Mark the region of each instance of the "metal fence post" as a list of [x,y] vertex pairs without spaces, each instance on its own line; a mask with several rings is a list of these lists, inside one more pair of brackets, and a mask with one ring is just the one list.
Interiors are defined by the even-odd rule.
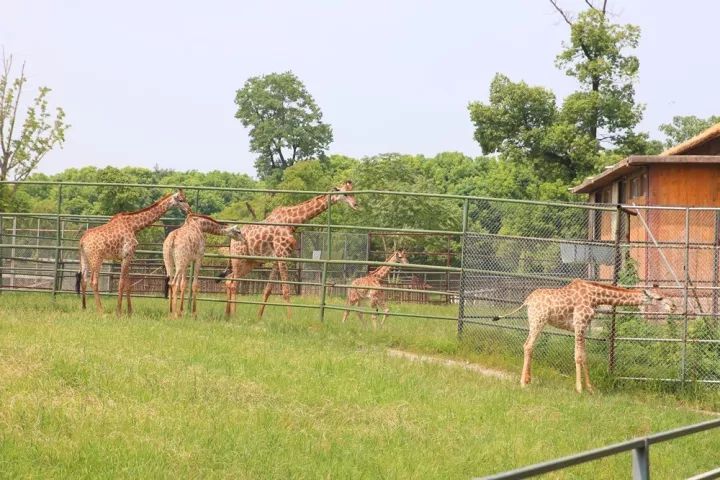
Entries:
[[684,264],[685,274],[683,294],[684,310],[684,323],[682,345],[681,372],[681,382],[683,386],[685,385],[687,369],[687,351],[688,329],[688,289],[690,280],[689,263],[689,246],[690,234],[689,229],[690,225],[689,220],[689,216],[690,210],[686,206],[685,211],[685,247]]
[[52,295],[54,300],[56,296],[58,288],[58,275],[61,258],[61,250],[62,236],[61,221],[62,199],[62,183],[58,187],[57,213],[56,232],[56,242],[55,257],[53,281]]
[[466,241],[468,222],[469,200],[465,199],[463,203],[462,218],[461,256],[460,261],[461,266],[459,291],[458,300],[458,311],[457,330],[458,340],[462,339],[464,327],[464,316],[465,278],[466,274],[464,270],[465,266],[465,259]]
[[[616,224],[614,244],[614,257],[613,280],[613,285],[618,285],[620,271],[622,267],[622,257],[620,247],[622,232],[621,224],[622,218],[622,209],[619,203],[616,207]],[[616,307],[612,306],[612,311],[610,327],[608,338],[608,360],[610,373],[614,372],[615,365],[616,329]]]
[[632,480],[649,480],[650,476],[649,463],[650,463],[649,452],[649,442],[645,438],[643,447],[638,447],[632,450]]
[[712,304],[711,309],[714,327],[717,327],[718,305],[718,276],[720,265],[719,253],[718,249],[720,246],[720,210],[716,210],[715,213],[714,238],[713,247],[713,262],[712,285],[713,288],[712,293]]
[[320,315],[320,321],[324,323],[325,317],[325,308],[327,289],[327,260],[331,260],[332,248],[331,214],[332,203],[330,194],[327,197],[328,206],[327,211],[327,220],[326,235],[327,233],[326,243],[327,253],[326,258],[322,265],[321,278],[321,285],[322,283],[321,292]]

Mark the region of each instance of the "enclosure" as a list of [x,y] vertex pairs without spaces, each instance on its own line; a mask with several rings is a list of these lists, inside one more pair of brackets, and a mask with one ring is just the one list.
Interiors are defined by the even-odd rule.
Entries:
[[[671,315],[652,309],[603,309],[592,324],[588,348],[592,372],[606,371],[617,379],[642,380],[720,382],[720,342],[718,328],[718,241],[720,210],[705,208],[662,207],[556,203],[405,192],[356,190],[359,212],[335,204],[308,224],[297,224],[298,248],[290,263],[293,308],[315,309],[319,320],[326,320],[328,312],[344,310],[344,293],[352,280],[381,265],[394,248],[405,248],[411,263],[394,270],[383,289],[390,299],[391,316],[412,318],[418,330],[427,329],[430,322],[452,323],[457,333],[455,341],[484,354],[516,358],[519,365],[527,329],[524,311],[495,323],[492,318],[515,309],[535,288],[561,286],[577,277],[626,286],[647,286],[658,283],[665,295],[673,299],[678,309]],[[154,199],[179,186],[29,182],[6,186],[31,192],[41,189],[53,205],[52,212],[3,212],[0,216],[0,291],[27,291],[54,296],[74,293],[78,238],[89,227],[106,222],[113,211],[93,214],[75,212],[74,197],[88,194],[116,197],[141,190]],[[184,220],[179,213],[170,211],[163,219],[139,234],[140,245],[131,273],[135,296],[160,297],[165,276],[161,260],[161,245],[166,234]],[[240,189],[185,186],[185,190],[194,210],[201,211],[221,193],[223,202],[264,200],[271,206],[294,204],[328,192]],[[547,328],[536,349],[536,362],[564,373],[574,369],[572,341],[568,332]],[[217,249],[227,243],[223,238],[210,236],[202,272],[200,302],[225,302],[222,283],[216,282],[217,273],[224,269],[229,258]],[[259,269],[241,280],[241,294],[258,293],[267,283],[268,269]],[[112,296],[116,287],[118,266],[107,262],[100,279],[103,295]],[[399,302],[445,304],[442,309],[408,311],[392,307]],[[443,216],[445,229],[428,229],[422,223],[427,214]],[[375,217],[372,213],[380,209],[406,212],[401,216]],[[259,223],[255,218],[222,219],[242,224]],[[237,303],[260,303],[241,295]],[[284,306],[283,302],[272,296],[269,305]],[[643,235],[626,236],[631,227]],[[272,257],[252,257],[270,263]],[[137,202],[130,209],[142,208],[145,204]],[[363,312],[373,312],[366,308],[350,308]]]

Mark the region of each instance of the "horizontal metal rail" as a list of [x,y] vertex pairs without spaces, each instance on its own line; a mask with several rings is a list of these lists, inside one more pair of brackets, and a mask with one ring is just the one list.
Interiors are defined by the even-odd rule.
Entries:
[[720,427],[720,418],[647,436],[611,445],[546,462],[541,463],[502,473],[479,478],[487,480],[506,480],[523,479],[558,470],[629,451],[633,451],[632,466],[632,479],[649,479],[649,447],[654,444],[700,432]]
[[[90,187],[122,187],[170,189],[181,189],[191,191],[221,191],[243,193],[266,193],[275,194],[279,193],[296,194],[305,194],[309,196],[338,194],[336,191],[313,191],[307,190],[303,191],[279,189],[268,189],[233,187],[221,187],[174,185],[146,184],[125,183],[75,182],[29,181],[0,181],[0,184],[25,185],[69,186]],[[351,195],[379,195],[420,197],[459,200],[490,201],[512,204],[522,204],[576,208],[590,210],[616,211],[616,207],[592,205],[584,203],[569,203],[498,198],[417,192],[390,191],[376,190],[353,190]]]

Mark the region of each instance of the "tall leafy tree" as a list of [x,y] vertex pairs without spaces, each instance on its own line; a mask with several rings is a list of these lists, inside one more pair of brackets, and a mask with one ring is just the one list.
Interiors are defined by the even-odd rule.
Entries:
[[659,129],[666,137],[664,144],[665,148],[669,148],[691,138],[706,129],[720,122],[720,116],[711,116],[704,119],[692,116],[674,116],[671,123],[659,125]]
[[311,158],[324,158],[327,149],[333,138],[331,126],[322,121],[322,112],[302,82],[290,71],[282,73],[274,73],[248,79],[242,88],[237,91],[235,101],[238,107],[235,117],[240,119],[244,127],[249,128],[251,151],[258,154],[255,164],[258,175],[261,179],[278,180],[283,170],[299,161]]
[[621,25],[610,22],[607,15],[607,0],[597,7],[591,1],[585,1],[589,8],[574,18],[554,0],[549,0],[570,28],[570,40],[563,45],[564,49],[556,58],[556,65],[569,76],[576,78],[580,85],[580,90],[566,98],[563,107],[563,117],[592,138],[610,145],[621,144],[625,138],[633,135],[633,129],[641,120],[644,106],[635,103],[634,83],[637,78],[640,60],[629,52],[639,46],[640,28],[634,25]]
[[46,87],[40,87],[38,93],[25,109],[23,116],[22,109],[23,89],[27,80],[24,63],[20,69],[19,75],[12,76],[13,57],[3,54],[0,75],[0,180],[23,180],[31,174],[45,155],[56,145],[62,145],[68,126],[65,122],[65,114],[62,108],[57,107],[53,115],[49,110],[47,97],[51,90]]
[[599,7],[587,0],[588,9],[575,16],[564,10],[553,0],[549,0],[570,27],[570,38],[556,60],[556,65],[578,81],[580,87],[559,105],[553,92],[548,89],[513,81],[501,74],[497,74],[491,83],[488,103],[474,102],[469,104],[470,117],[475,126],[475,137],[485,153],[498,153],[501,161],[510,161],[531,165],[536,172],[538,185],[548,183],[541,190],[566,195],[554,184],[569,185],[596,171],[604,165],[631,153],[655,153],[660,146],[650,141],[647,135],[634,130],[642,116],[643,106],[635,103],[634,83],[637,77],[639,61],[631,52],[639,42],[639,30],[636,26],[614,24],[607,17],[607,1]]

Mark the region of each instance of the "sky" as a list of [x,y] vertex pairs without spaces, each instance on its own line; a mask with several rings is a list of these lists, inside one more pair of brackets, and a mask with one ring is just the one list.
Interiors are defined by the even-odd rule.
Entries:
[[[359,157],[391,152],[432,155],[445,151],[459,151],[471,156],[480,155],[467,109],[469,101],[487,101],[489,85],[496,72],[552,89],[560,100],[577,86],[553,65],[569,30],[547,0],[436,0],[372,0],[152,1],[0,0],[0,45],[19,62],[25,61],[29,87],[51,86],[50,104],[64,107],[70,125],[64,147],[47,154],[38,170],[48,173],[79,166],[138,166],[207,171],[215,169],[254,174],[254,155],[249,151],[247,131],[235,117],[234,94],[250,76],[292,70],[305,84],[335,132],[329,152]],[[648,105],[640,129],[662,138],[656,127],[678,115],[707,116],[720,113],[716,84],[720,61],[714,51],[720,1],[609,0],[616,22],[637,24],[641,28],[639,77],[636,100]],[[558,0],[569,11],[582,11],[582,0]]]

